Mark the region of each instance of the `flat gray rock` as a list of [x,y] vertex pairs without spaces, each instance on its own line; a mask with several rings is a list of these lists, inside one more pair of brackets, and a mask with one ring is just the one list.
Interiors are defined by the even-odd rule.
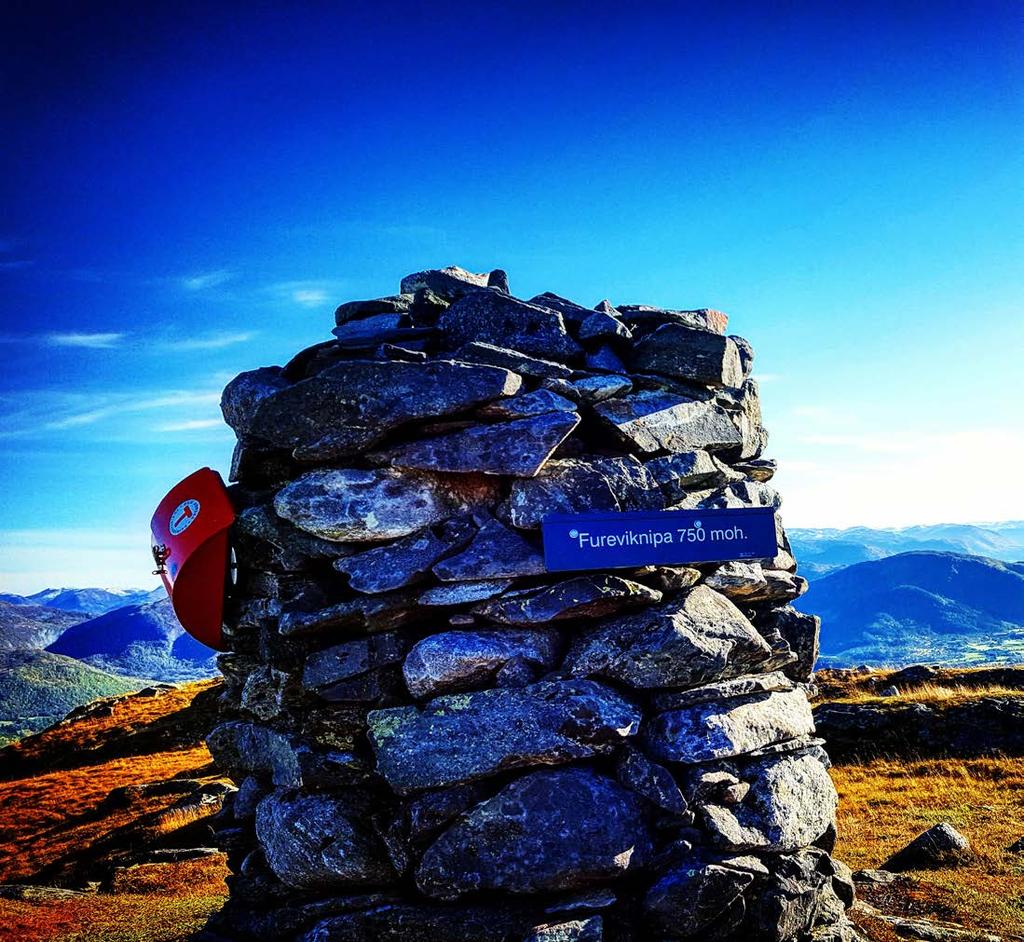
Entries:
[[468,363],[491,365],[509,370],[519,375],[539,379],[552,379],[567,378],[572,375],[572,370],[563,364],[535,356],[531,356],[517,349],[511,349],[497,344],[474,341],[461,346],[453,356],[456,360]]
[[479,805],[441,835],[426,851],[416,874],[417,887],[428,896],[449,901],[470,892],[493,890],[526,894],[577,889],[613,879],[648,863],[654,851],[638,798],[617,783],[587,768],[535,772],[506,786],[495,797]]
[[665,324],[679,325],[693,329],[723,334],[727,326],[728,316],[722,312],[710,309],[678,310],[638,304],[621,304],[616,306],[622,320],[634,329],[650,332]]
[[400,288],[401,294],[415,294],[418,290],[426,289],[441,297],[451,300],[473,291],[487,288],[489,277],[488,273],[472,273],[455,265],[438,270],[427,270],[407,275],[401,281]]
[[336,570],[348,575],[350,587],[360,592],[377,593],[399,589],[422,581],[430,571],[432,566],[448,554],[467,544],[476,529],[467,521],[449,521],[439,528],[439,535],[427,529],[383,546],[377,547],[362,553],[336,560],[333,565]]
[[627,358],[627,362],[635,371],[661,374],[708,386],[740,387],[744,379],[738,347],[733,340],[720,334],[676,324],[664,324],[636,342]]
[[256,814],[256,834],[270,870],[287,886],[298,889],[318,889],[385,882],[394,878],[395,874],[379,841],[369,830],[365,808],[344,799],[326,795],[283,792],[272,794],[260,802]]
[[451,305],[440,317],[438,323],[444,345],[448,349],[456,349],[468,343],[477,342],[505,345],[531,356],[558,360],[582,355],[582,350],[568,334],[562,315],[556,311],[527,303],[495,291],[482,291],[468,294]]
[[755,562],[739,561],[730,561],[719,566],[705,578],[705,584],[735,601],[757,601],[767,598],[768,582],[761,565]]
[[594,408],[595,414],[624,444],[643,454],[662,452],[689,452],[697,450],[720,451],[739,447],[743,442],[742,434],[726,411],[712,401],[659,391],[643,391],[597,404]]
[[545,292],[529,299],[529,303],[559,312],[568,324],[580,325],[594,313],[594,309],[579,304],[550,292]]
[[658,486],[650,474],[636,458],[629,456],[619,458],[551,459],[536,477],[513,481],[509,501],[511,521],[519,529],[538,528],[546,515],[602,511],[635,510],[655,510],[664,508],[664,499]]
[[362,452],[380,440],[390,430],[412,420],[449,415],[519,392],[521,377],[501,368],[447,361],[411,362],[380,360],[350,360],[337,363],[318,374],[260,398],[248,427],[250,434],[277,447],[291,449],[298,460],[324,461]]
[[409,647],[409,641],[398,633],[390,632],[355,639],[309,654],[305,661],[302,672],[302,683],[305,688],[316,693],[329,692],[330,688],[339,683],[378,668],[402,662]]
[[496,485],[488,478],[469,476],[441,476],[420,471],[336,469],[308,472],[282,488],[273,500],[276,514],[304,530],[329,540],[358,542],[396,539],[439,523],[456,514],[474,509],[493,501]]
[[426,606],[453,606],[473,603],[499,595],[511,587],[513,583],[511,579],[487,579],[487,580],[459,582],[430,588],[419,594],[419,604]]
[[483,524],[467,548],[462,552],[439,561],[432,569],[438,578],[445,582],[514,578],[543,574],[546,570],[542,554],[518,532],[511,530],[496,520],[490,519]]
[[418,699],[490,685],[495,675],[511,661],[518,658],[547,671],[554,668],[560,649],[560,640],[557,632],[542,630],[501,629],[487,630],[450,631],[428,636],[413,645],[404,662],[403,673],[409,692]]
[[706,702],[689,707],[657,714],[645,724],[645,744],[654,757],[667,761],[695,764],[750,753],[768,746],[809,735],[814,732],[814,724],[809,703],[803,689],[783,692],[770,692],[732,700]]
[[583,402],[593,404],[627,393],[632,389],[632,382],[627,376],[610,374],[595,376],[589,376],[571,381],[572,388],[578,393],[579,399]]
[[653,695],[650,702],[652,710],[659,712],[678,709],[712,701],[720,701],[762,693],[790,691],[794,689],[794,682],[782,671],[773,671],[767,673],[737,677],[708,684],[686,690],[661,691]]
[[502,624],[526,626],[577,618],[600,618],[634,608],[644,607],[661,601],[662,593],[636,582],[611,575],[596,574],[581,576],[537,590],[525,590],[499,597],[476,608],[475,612]]
[[569,413],[576,413],[576,403],[549,390],[541,388],[529,393],[521,392],[511,398],[492,401],[476,411],[480,417],[499,419],[519,419],[556,412]]
[[645,465],[660,486],[668,501],[673,502],[686,498],[691,490],[715,487],[741,476],[706,451],[702,450],[680,452],[646,461]]
[[747,673],[771,656],[772,649],[746,618],[727,598],[699,584],[669,603],[608,622],[579,636],[574,642],[563,667],[574,676],[604,676],[637,688],[688,687]]
[[438,697],[422,708],[404,707],[374,711],[369,714],[369,739],[376,755],[378,771],[395,791],[401,794],[476,780],[503,771],[540,765],[554,765],[608,753],[639,729],[640,711],[611,689],[592,681],[550,681],[521,688],[497,689]]
[[645,919],[651,930],[660,938],[674,939],[697,938],[705,930],[711,930],[721,918],[731,911],[753,879],[753,875],[697,859],[679,865],[661,876],[648,892],[643,903]]
[[826,769],[817,758],[805,754],[770,757],[759,761],[742,774],[751,787],[746,799],[736,806],[706,805],[701,810],[704,824],[714,844],[732,851],[790,852],[811,845],[833,825],[838,800],[835,788]]
[[391,296],[369,300],[347,302],[339,305],[335,312],[335,321],[338,326],[354,319],[358,319],[380,314],[399,314],[408,312],[412,305],[414,296],[410,293]]
[[382,458],[393,467],[456,473],[478,473],[519,477],[531,477],[537,474],[553,451],[569,436],[579,423],[580,417],[574,412],[551,412],[509,422],[476,426],[438,437],[415,441],[381,453]]
[[302,635],[325,631],[345,632],[349,634],[372,633],[392,630],[417,619],[420,615],[415,605],[416,597],[415,592],[399,591],[355,598],[311,611],[289,610],[282,613],[278,622],[278,631],[282,636]]

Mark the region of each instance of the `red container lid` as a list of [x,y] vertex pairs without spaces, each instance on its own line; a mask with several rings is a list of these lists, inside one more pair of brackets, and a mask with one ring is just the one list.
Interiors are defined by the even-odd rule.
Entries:
[[177,618],[187,632],[201,642],[217,650],[225,650],[222,628],[225,593],[227,585],[230,546],[229,533],[235,514],[221,476],[210,468],[203,468],[188,476],[171,489],[158,506],[151,522],[153,554]]

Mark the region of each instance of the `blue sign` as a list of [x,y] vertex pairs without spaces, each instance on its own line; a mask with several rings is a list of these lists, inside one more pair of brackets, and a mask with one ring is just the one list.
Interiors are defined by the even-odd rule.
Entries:
[[545,563],[548,571],[565,571],[771,558],[778,554],[775,513],[772,508],[756,508],[603,513],[547,516],[542,523]]

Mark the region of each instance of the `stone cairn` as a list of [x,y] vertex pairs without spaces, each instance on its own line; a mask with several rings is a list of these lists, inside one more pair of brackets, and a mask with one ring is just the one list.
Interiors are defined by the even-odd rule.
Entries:
[[778,506],[747,341],[725,334],[725,314],[603,302],[591,310],[549,292],[524,301],[511,296],[504,271],[482,276],[451,267],[409,275],[396,296],[341,304],[333,339],[304,350],[286,365],[242,373],[223,392],[223,415],[239,437],[231,468],[237,574],[226,620],[224,716],[207,741],[216,761],[239,785],[218,819],[219,842],[228,851],[230,899],[205,929],[204,938],[349,942],[478,942],[850,939],[851,873],[831,857],[837,799],[805,694],[816,656],[818,620],[787,605],[805,589],[780,524],[777,556],[760,561],[563,574],[546,572],[538,527],[548,513]]

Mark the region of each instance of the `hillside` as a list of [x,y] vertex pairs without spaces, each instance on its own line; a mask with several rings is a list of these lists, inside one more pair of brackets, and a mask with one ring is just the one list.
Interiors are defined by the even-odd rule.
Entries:
[[[220,809],[229,788],[213,771],[201,735],[213,722],[218,683],[206,681],[99,701],[49,729],[0,751],[0,882],[36,885],[40,890],[9,888],[0,892],[0,936],[26,942],[167,942],[188,937],[223,900],[225,868],[222,853],[207,849],[211,834],[205,820]],[[54,892],[50,885],[72,888]]]
[[909,552],[929,551],[981,556],[1009,562],[1024,560],[1024,525],[1016,521],[997,524],[974,525],[966,524],[941,524],[893,529],[875,529],[864,527],[841,529],[790,529],[788,533],[803,574],[812,580],[842,567]]
[[46,647],[58,639],[67,628],[89,617],[86,613],[78,612],[70,612],[38,605],[18,604],[0,600],[0,652],[22,649],[37,649]]
[[43,729],[62,718],[70,711],[97,698],[138,690],[150,684],[148,680],[104,672],[71,658],[42,651],[25,650],[0,653],[0,744]]
[[95,667],[114,673],[148,676],[162,681],[173,682],[213,676],[216,672],[214,652],[185,633],[174,614],[168,599],[163,598],[158,601],[139,605],[129,605],[77,624],[65,631],[58,640],[48,646],[47,651],[79,659]]
[[802,610],[819,614],[822,619],[821,648],[823,665],[843,666],[862,663],[899,665],[924,661],[948,665],[1024,661],[1024,565],[952,553],[914,552],[851,565],[813,582],[807,594],[797,604]]

